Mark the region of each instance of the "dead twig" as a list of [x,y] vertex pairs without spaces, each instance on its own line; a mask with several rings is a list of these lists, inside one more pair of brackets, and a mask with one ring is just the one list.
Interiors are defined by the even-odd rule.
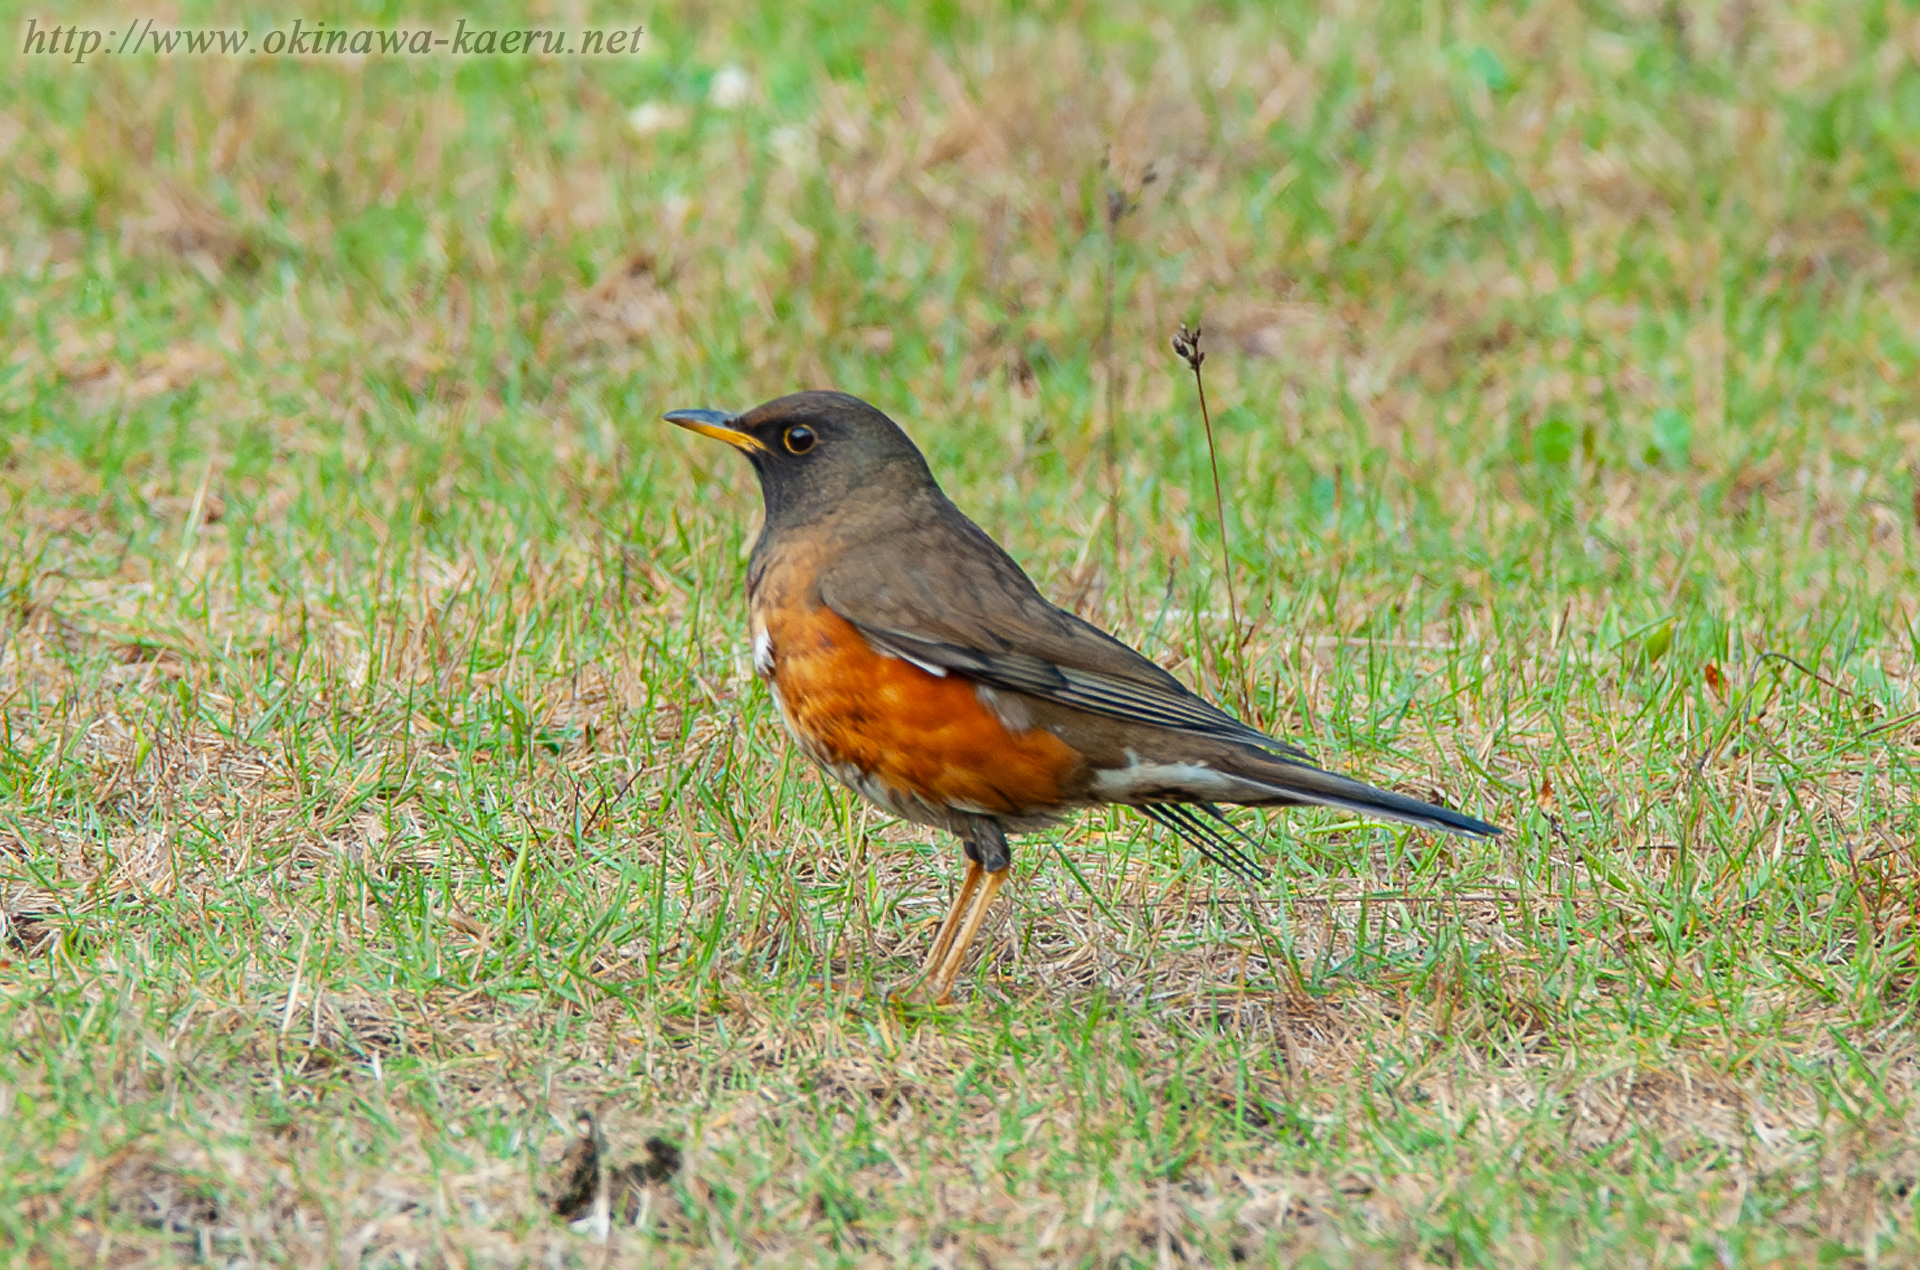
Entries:
[[1194,376],[1208,449],[1232,628],[1232,646],[1242,713],[1251,713],[1251,694],[1244,656],[1242,629],[1233,577],[1234,572],[1224,511],[1224,503],[1218,468],[1217,453],[1204,386],[1202,370],[1205,354],[1200,347],[1202,329],[1197,325],[1190,329],[1183,323],[1171,341],[1174,352],[1187,363]]

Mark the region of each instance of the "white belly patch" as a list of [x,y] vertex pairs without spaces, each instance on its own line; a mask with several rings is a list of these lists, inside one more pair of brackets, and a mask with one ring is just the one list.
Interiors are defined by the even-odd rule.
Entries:
[[1126,767],[1100,770],[1094,774],[1093,793],[1102,801],[1126,803],[1141,799],[1164,800],[1173,794],[1195,801],[1233,800],[1236,794],[1245,794],[1255,783],[1218,771],[1203,764],[1143,762],[1129,751],[1130,764]]

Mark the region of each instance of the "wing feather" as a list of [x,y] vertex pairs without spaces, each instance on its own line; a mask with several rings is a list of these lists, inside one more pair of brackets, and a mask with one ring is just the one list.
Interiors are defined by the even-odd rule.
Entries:
[[884,570],[868,551],[846,551],[817,578],[821,599],[881,651],[921,665],[959,673],[988,684],[1123,721],[1137,722],[1232,742],[1291,757],[1307,759],[1305,751],[1263,733],[1199,698],[1170,674],[1113,637],[1046,601],[1016,564],[983,532],[957,515],[917,525],[907,536],[927,540],[890,557],[938,560],[935,570],[906,574]]

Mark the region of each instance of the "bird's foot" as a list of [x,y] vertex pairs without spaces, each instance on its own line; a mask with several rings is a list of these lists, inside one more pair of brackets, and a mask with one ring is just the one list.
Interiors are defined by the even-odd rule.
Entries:
[[895,1006],[934,1007],[950,1005],[952,1001],[950,986],[939,985],[929,976],[923,973],[886,992],[886,1000]]

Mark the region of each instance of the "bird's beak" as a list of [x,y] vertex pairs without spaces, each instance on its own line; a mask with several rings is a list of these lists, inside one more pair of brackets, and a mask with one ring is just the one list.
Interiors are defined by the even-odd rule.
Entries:
[[751,453],[767,453],[767,447],[756,438],[731,426],[738,417],[721,411],[705,409],[682,409],[668,412],[662,417],[667,421],[684,428],[725,442],[743,451]]

